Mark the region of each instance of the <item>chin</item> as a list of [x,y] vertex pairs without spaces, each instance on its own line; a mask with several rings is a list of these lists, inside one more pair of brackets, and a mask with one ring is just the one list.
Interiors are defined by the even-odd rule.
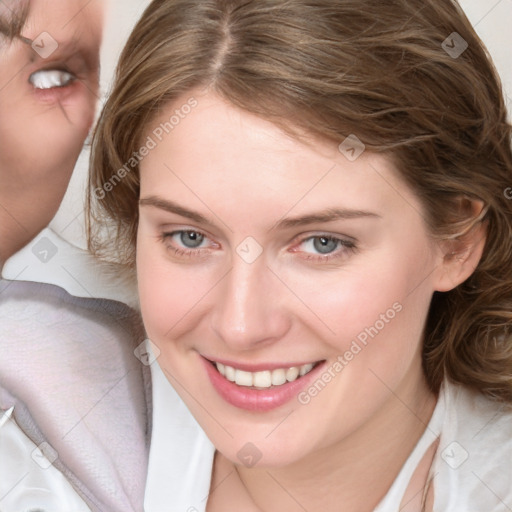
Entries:
[[232,432],[233,438],[219,440],[210,438],[218,451],[226,458],[235,464],[253,468],[268,469],[285,467],[294,464],[307,456],[315,448],[309,439],[310,446],[296,437],[291,436],[285,431],[278,433],[278,429],[269,435],[272,429],[265,428],[263,434],[262,429],[241,428],[238,433]]

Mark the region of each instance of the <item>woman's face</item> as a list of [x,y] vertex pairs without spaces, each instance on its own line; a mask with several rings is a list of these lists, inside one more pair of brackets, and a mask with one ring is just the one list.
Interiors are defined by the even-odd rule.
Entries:
[[[160,351],[158,363],[218,449],[234,462],[283,465],[350,439],[359,429],[384,421],[423,394],[428,394],[421,370],[420,341],[431,297],[441,278],[440,251],[429,237],[418,199],[398,176],[389,158],[368,153],[351,137],[339,147],[313,140],[309,146],[291,138],[274,125],[241,111],[210,93],[184,97],[168,108],[147,132],[156,145],[141,162],[141,200],[137,247],[137,268],[142,312],[147,332]],[[172,115],[177,115],[168,134],[159,132]]]
[[[98,90],[98,54],[101,37],[102,17],[100,0],[29,0],[30,9],[27,21],[21,32],[23,39],[17,37],[11,42],[0,34],[0,189],[3,208],[19,219],[19,223],[13,223],[12,230],[34,231],[30,223],[39,224],[39,230],[52,218],[63,196],[76,161],[93,120]],[[9,8],[20,8],[21,1],[0,2],[0,16],[8,18]],[[35,190],[33,197],[24,201],[22,214],[19,197],[27,196],[29,190]],[[24,215],[27,210],[33,212],[29,222],[28,215]]]

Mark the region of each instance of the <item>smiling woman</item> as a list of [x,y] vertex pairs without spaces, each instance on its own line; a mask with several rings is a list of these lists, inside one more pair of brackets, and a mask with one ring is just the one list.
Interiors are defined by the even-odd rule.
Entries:
[[28,2],[2,2],[0,8],[0,264],[35,236],[53,217],[63,196],[76,161],[92,123],[97,99],[99,64],[98,60],[101,37],[101,9],[98,2],[71,2],[67,0],[32,0]]
[[[500,510],[512,504],[512,343],[510,335],[512,300],[512,204],[502,193],[512,178],[511,134],[499,81],[482,44],[457,4],[445,1],[301,0],[154,0],[137,25],[122,56],[113,93],[102,114],[94,140],[90,184],[90,248],[101,256],[113,258],[136,272],[145,329],[159,352],[158,364],[217,448],[213,467],[203,468],[211,482],[206,508],[210,511],[408,511]],[[96,195],[145,140],[191,97],[198,104],[108,193]],[[153,454],[163,451],[158,439],[152,440]]]

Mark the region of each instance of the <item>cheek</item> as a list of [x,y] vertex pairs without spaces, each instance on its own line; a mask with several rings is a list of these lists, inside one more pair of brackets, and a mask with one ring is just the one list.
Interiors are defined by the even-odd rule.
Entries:
[[85,138],[92,125],[96,108],[98,88],[94,85],[90,85],[86,86],[82,81],[77,80],[72,84],[65,88],[65,92],[54,98],[53,101],[59,103],[64,111],[68,124],[73,126],[75,132],[81,134],[81,138]]
[[91,98],[91,94],[80,90],[86,87],[79,83],[77,88],[58,95],[31,95],[9,97],[3,93],[0,102],[2,113],[0,121],[0,168],[18,172],[21,178],[38,176],[46,178],[52,176],[59,180],[70,175],[93,120],[95,103]]
[[208,288],[208,276],[190,267],[173,264],[164,257],[165,249],[162,243],[156,241],[154,236],[142,235],[139,230],[137,241],[137,253],[136,257],[138,286],[141,311],[148,336],[157,344],[169,337],[176,338],[185,329],[191,328],[188,324],[192,317],[196,318],[201,308],[201,300]]
[[370,275],[366,276],[352,275],[341,275],[338,283],[330,286],[323,287],[322,291],[306,295],[309,299],[308,304],[313,312],[318,315],[336,336],[355,337],[366,328],[376,324],[381,328],[382,317],[393,319],[397,310],[402,308],[407,287],[396,278],[391,283],[384,279],[375,279]]
[[81,82],[76,82],[71,86],[66,88],[61,92],[36,105],[41,112],[37,123],[32,129],[35,136],[39,135],[40,144],[47,155],[48,161],[52,161],[57,166],[65,166],[75,162],[82,148],[86,137],[92,125],[95,111],[95,98]]
[[398,358],[407,357],[403,350],[408,353],[415,350],[421,340],[423,327],[433,291],[428,277],[435,265],[423,240],[412,243],[410,251],[397,251],[390,248],[376,253],[367,258],[361,258],[356,265],[347,265],[347,270],[340,270],[336,274],[318,273],[307,278],[296,276],[291,287],[308,307],[309,311],[302,317],[315,331],[325,333],[325,341],[340,354],[354,347],[353,342],[365,347],[375,340],[379,340],[381,346],[385,345],[386,359],[393,352]]

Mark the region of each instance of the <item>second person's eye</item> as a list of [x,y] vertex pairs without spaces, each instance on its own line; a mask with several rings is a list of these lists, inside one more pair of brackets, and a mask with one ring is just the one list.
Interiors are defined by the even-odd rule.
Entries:
[[77,78],[71,73],[63,70],[47,69],[49,70],[40,70],[30,74],[29,81],[33,86],[34,88],[43,90],[68,86]]

